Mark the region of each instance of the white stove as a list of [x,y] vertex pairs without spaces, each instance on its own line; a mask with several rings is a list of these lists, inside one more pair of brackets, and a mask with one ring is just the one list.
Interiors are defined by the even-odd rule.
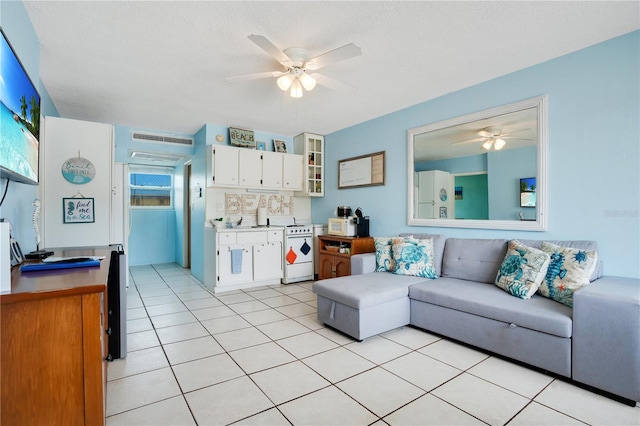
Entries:
[[313,230],[313,225],[309,224],[290,224],[285,227],[284,246],[284,277],[282,282],[285,284],[310,280],[314,279],[314,270],[313,261],[314,257]]

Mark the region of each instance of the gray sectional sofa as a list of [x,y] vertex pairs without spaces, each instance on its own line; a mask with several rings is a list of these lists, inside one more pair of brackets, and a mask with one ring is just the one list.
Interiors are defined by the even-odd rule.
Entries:
[[[351,256],[351,275],[314,282],[313,289],[317,294],[318,319],[327,325],[343,332],[358,340],[409,324],[539,368],[632,401],[640,401],[640,279],[602,276],[602,261],[598,263],[590,279],[590,284],[577,290],[573,296],[573,308],[537,294],[527,300],[515,297],[493,284],[506,254],[508,239],[469,239],[447,238],[437,235],[415,235],[415,238],[432,238],[434,263],[437,279],[431,279],[376,271],[376,253]],[[597,250],[597,243],[590,241],[550,241],[557,245],[587,250]],[[523,244],[539,248],[542,241],[520,240]]]

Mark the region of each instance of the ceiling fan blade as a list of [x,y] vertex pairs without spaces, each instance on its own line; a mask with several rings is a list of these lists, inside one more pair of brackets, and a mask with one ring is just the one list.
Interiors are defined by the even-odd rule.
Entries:
[[289,67],[292,65],[292,61],[282,50],[277,47],[272,43],[265,37],[260,35],[251,35],[247,37],[269,54],[284,66]]
[[335,49],[315,57],[311,59],[307,62],[306,67],[312,70],[316,70],[331,64],[357,56],[362,55],[361,49],[353,43],[351,43]]
[[479,137],[471,139],[451,143],[451,145],[458,145],[474,143],[482,142],[486,140],[488,138],[486,137]]
[[282,76],[285,72],[277,71],[271,71],[267,72],[255,73],[245,75],[230,77],[226,78],[227,81],[243,81],[254,80],[258,79],[274,77],[278,77]]
[[503,137],[511,135],[515,133],[523,132],[524,131],[528,131],[532,129],[528,128],[526,129],[521,129],[504,133],[501,134],[501,137]]
[[354,91],[358,88],[349,84],[332,78],[322,74],[316,73],[312,73],[311,76],[316,79],[317,83],[328,88],[336,90],[350,90]]

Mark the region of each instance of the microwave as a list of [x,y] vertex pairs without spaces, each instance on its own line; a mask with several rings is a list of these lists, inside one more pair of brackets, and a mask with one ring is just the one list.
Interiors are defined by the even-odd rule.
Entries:
[[356,224],[352,217],[346,218],[329,218],[328,223],[328,235],[347,236],[351,237],[356,236],[357,232]]

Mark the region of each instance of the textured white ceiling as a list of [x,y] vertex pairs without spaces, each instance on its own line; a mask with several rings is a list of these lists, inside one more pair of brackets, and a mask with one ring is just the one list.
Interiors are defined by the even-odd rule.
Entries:
[[[525,1],[468,2],[456,1],[305,2],[135,1],[25,1],[25,6],[41,44],[40,76],[61,116],[66,117],[192,135],[207,122],[291,136],[306,131],[325,134],[557,57],[640,28],[639,2]],[[314,56],[352,42],[361,47],[363,55],[323,68],[323,74],[354,86],[354,90],[334,90],[319,86],[295,100],[278,89],[274,79],[228,83],[225,77],[282,69],[278,63],[246,37],[252,33],[265,36],[280,48],[305,47]]]

